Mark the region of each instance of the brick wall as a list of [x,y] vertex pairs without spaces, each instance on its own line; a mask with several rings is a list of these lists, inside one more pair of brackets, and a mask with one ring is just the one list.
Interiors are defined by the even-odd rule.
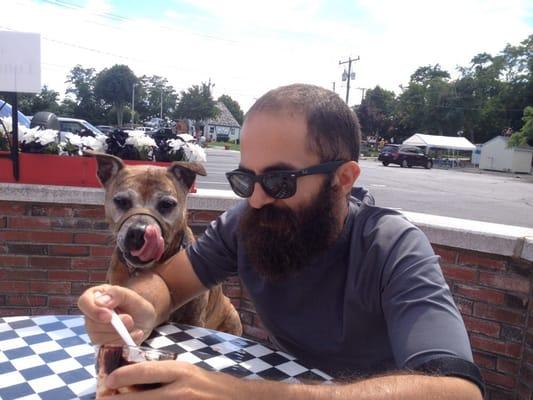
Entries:
[[[79,313],[76,307],[77,297],[88,287],[103,281],[113,247],[102,206],[0,201],[0,316]],[[488,389],[486,398],[490,400],[532,400],[533,396],[533,270],[531,263],[511,258],[438,245],[434,245],[435,250],[441,257],[441,265],[467,326],[477,364],[481,367]],[[230,279],[223,287],[239,311],[244,325],[245,335],[261,341],[269,341],[251,302],[237,279]],[[208,222],[215,218],[221,211],[190,210],[189,222],[196,234],[200,233]]]
[[470,337],[476,363],[481,367],[483,375],[487,382],[488,399],[512,399],[529,400],[533,398],[533,304],[533,272],[531,264],[511,258],[439,246],[433,246],[441,258],[441,265],[447,281],[450,286],[457,304],[460,309]]

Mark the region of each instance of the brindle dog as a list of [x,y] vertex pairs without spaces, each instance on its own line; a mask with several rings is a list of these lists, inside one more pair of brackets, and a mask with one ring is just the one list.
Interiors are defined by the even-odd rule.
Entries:
[[[205,176],[206,172],[202,164],[191,162],[174,162],[167,168],[147,165],[127,166],[118,158],[111,155],[86,152],[97,159],[97,175],[105,190],[105,213],[116,238],[116,245],[107,274],[109,284],[122,285],[135,273],[147,270],[166,261],[195,239],[187,223],[186,197],[198,174]],[[179,308],[171,317],[172,321],[209,328],[238,335],[242,335],[242,326],[237,312],[219,285]]]

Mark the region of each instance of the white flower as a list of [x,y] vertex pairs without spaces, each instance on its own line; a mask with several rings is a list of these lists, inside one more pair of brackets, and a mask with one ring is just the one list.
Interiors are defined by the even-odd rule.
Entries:
[[133,146],[138,149],[145,147],[158,147],[154,139],[148,136],[142,131],[132,131],[130,130],[125,132],[129,133],[125,143]]
[[36,128],[28,129],[24,128],[22,136],[20,141],[24,143],[28,143],[35,142],[45,146],[52,143],[57,142],[58,136],[58,131],[48,129],[40,130],[39,127],[34,127]]
[[56,142],[58,139],[58,131],[53,130],[49,129],[44,129],[46,130],[38,130],[38,135],[37,142],[44,146],[48,145],[48,144]]
[[20,136],[20,142],[25,143],[37,142],[39,128],[35,128],[29,129]]
[[198,144],[190,143],[184,143],[183,147],[187,161],[207,162],[206,156],[206,153],[204,149],[200,146]]
[[173,153],[175,153],[179,151],[185,144],[185,142],[180,139],[168,139],[167,142],[168,146],[171,148]]
[[69,141],[70,143],[71,144],[75,146],[80,147],[83,145],[82,137],[76,134],[70,132],[65,134],[65,139]]
[[98,136],[94,137],[89,136],[81,138],[83,146],[97,152],[104,153],[105,153],[106,149],[106,136],[104,135],[96,135]]
[[[13,129],[12,121],[12,117],[0,117],[1,122],[0,125],[0,134],[2,134],[11,133]],[[19,124],[19,135],[21,135],[27,131],[28,129],[26,126]]]
[[0,125],[0,133],[7,134],[5,133],[10,133],[12,130],[12,121],[11,117],[0,117],[1,122]]

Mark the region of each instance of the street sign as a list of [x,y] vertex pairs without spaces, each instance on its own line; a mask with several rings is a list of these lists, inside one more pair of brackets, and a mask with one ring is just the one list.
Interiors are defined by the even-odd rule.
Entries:
[[41,66],[40,35],[36,33],[31,33],[8,31],[0,31],[0,92],[30,93],[37,93],[41,91]]

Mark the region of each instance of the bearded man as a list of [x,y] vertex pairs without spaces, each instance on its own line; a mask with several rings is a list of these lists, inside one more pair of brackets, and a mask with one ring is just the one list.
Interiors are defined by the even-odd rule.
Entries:
[[[107,384],[111,388],[148,382],[164,382],[164,387],[154,390],[152,398],[228,399],[482,399],[483,384],[478,368],[474,365],[466,329],[442,274],[438,261],[425,235],[395,211],[376,207],[352,196],[353,186],[360,174],[358,162],[360,130],[356,116],[335,93],[315,86],[295,84],[270,91],[260,98],[247,113],[241,136],[241,158],[238,170],[226,173],[234,193],[248,200],[221,215],[196,242],[153,273],[144,274],[131,280],[128,288],[101,286],[89,289],[80,297],[79,306],[86,316],[86,328],[94,343],[118,340],[109,323],[109,309],[119,307],[124,321],[137,343],[146,338],[154,327],[166,320],[173,309],[228,277],[238,275],[249,293],[264,325],[278,346],[299,359],[308,367],[320,369],[339,379],[343,384],[322,386],[243,380],[225,374],[205,371],[195,366],[173,362],[142,363],[118,369],[108,377]],[[95,299],[95,290],[106,294]]]

